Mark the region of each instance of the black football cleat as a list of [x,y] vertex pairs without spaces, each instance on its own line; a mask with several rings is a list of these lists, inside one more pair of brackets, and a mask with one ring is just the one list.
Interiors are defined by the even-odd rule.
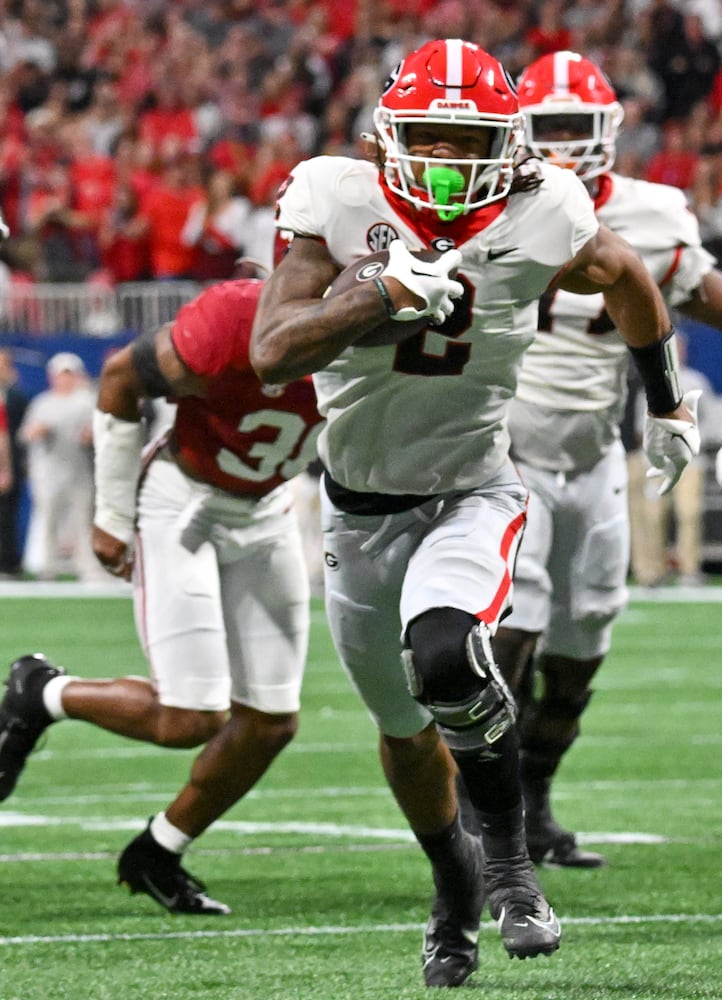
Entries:
[[0,704],[0,801],[7,799],[13,790],[29,756],[43,732],[54,721],[45,708],[41,691],[50,679],[65,673],[63,668],[53,666],[41,653],[23,655],[11,665],[8,677],[5,682],[6,692]]
[[487,861],[484,872],[490,912],[499,929],[504,947],[511,958],[516,957],[522,959],[534,957],[540,954],[550,954],[558,949],[561,939],[561,926],[551,907],[544,897],[542,890],[537,880],[533,864],[529,858],[522,855],[502,861]]
[[457,920],[450,919],[448,915],[434,906],[425,930],[422,958],[424,978],[427,987],[460,987],[478,967],[478,926],[463,927]]
[[468,863],[469,869],[467,881],[468,891],[463,899],[452,893],[437,881],[430,917],[424,932],[422,959],[424,980],[427,987],[460,987],[478,967],[478,942],[480,918],[485,899],[482,878],[483,859],[480,838],[466,835],[469,845]]
[[561,927],[538,882],[535,867],[528,853],[522,807],[518,806],[503,814],[480,813],[485,857],[483,871],[484,884],[491,916],[497,923],[505,949],[511,958],[527,959],[542,954],[551,954],[559,948],[561,937]]
[[215,915],[228,915],[231,911],[227,905],[209,897],[206,892],[206,886],[182,867],[180,863],[180,856],[160,846],[147,828],[142,833],[129,843],[120,856],[117,867],[119,884],[126,884],[132,893],[145,893],[170,912],[176,914]]
[[553,818],[547,801],[547,808],[537,809],[527,801],[525,816],[525,824],[529,854],[534,863],[552,867],[598,868],[606,864],[604,856],[598,853],[581,849],[578,845],[574,833],[563,828]]

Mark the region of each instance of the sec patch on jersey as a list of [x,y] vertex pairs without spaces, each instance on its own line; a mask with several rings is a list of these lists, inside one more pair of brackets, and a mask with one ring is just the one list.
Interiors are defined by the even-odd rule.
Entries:
[[[371,281],[380,276],[389,261],[389,250],[380,250],[358,259],[343,270],[335,279],[327,290],[324,297],[335,296],[366,282]],[[429,326],[429,317],[422,317],[417,320],[398,321],[390,317],[353,343],[355,347],[370,347],[396,344],[413,336]],[[432,249],[410,250],[413,256],[425,261],[436,261],[442,253]]]

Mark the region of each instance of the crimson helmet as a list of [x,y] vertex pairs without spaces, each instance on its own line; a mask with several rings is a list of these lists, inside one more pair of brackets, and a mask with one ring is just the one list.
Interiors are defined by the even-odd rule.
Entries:
[[[388,185],[395,193],[419,208],[434,208],[442,219],[453,218],[505,197],[511,187],[514,153],[521,139],[522,121],[513,82],[499,62],[478,46],[459,39],[432,40],[404,58],[388,80],[373,116],[385,158],[384,170]],[[491,139],[486,159],[450,159],[410,156],[406,140],[406,129],[409,124],[460,125],[489,130]],[[414,179],[412,164],[425,164],[425,173],[421,183]],[[462,167],[469,173],[468,181],[460,173]]]
[[[523,113],[526,145],[536,155],[548,161],[573,170],[583,179],[590,179],[611,168],[616,155],[615,142],[623,117],[623,110],[608,79],[594,63],[574,52],[558,51],[539,58],[523,72],[518,82],[519,102]],[[563,134],[564,138],[549,138]]]

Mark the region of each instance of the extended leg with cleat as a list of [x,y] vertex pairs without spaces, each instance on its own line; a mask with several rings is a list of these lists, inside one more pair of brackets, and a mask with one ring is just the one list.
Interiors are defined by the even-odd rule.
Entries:
[[23,655],[11,665],[8,677],[5,682],[6,692],[0,704],[0,801],[8,798],[13,791],[29,756],[43,732],[55,721],[47,711],[43,699],[43,689],[50,680],[65,673],[64,668],[53,666],[41,653]]
[[131,893],[145,893],[170,912],[200,915],[225,915],[232,912],[227,905],[208,896],[205,885],[181,866],[181,856],[162,847],[152,835],[152,819],[145,830],[127,845],[118,861],[118,883],[127,885]]
[[[554,952],[559,946],[561,933],[559,922],[545,899],[527,850],[518,771],[518,740],[514,725],[514,701],[494,662],[487,625],[472,616],[449,609],[437,609],[422,616],[409,627],[410,650],[404,655],[407,674],[414,695],[424,702],[436,720],[437,727],[455,759],[479,821],[484,887],[492,916],[497,920],[505,948],[511,956],[523,958]],[[456,663],[447,655],[450,647],[455,650]]]

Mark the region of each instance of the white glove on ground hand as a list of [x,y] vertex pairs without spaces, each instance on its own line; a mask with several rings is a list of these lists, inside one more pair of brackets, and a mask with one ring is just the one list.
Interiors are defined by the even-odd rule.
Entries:
[[692,416],[692,422],[671,418],[660,418],[647,414],[643,437],[643,449],[647,459],[652,467],[647,473],[647,478],[664,477],[658,489],[658,495],[662,496],[669,492],[676,483],[691,460],[699,454],[701,442],[697,421],[697,409],[701,390],[691,390],[684,395],[682,401]]
[[426,304],[423,308],[403,307],[393,314],[393,319],[404,322],[428,316],[435,322],[441,324],[453,312],[454,306],[453,299],[459,298],[463,293],[463,285],[451,277],[449,272],[457,268],[461,262],[461,253],[455,249],[447,250],[434,262],[423,261],[413,256],[399,238],[389,244],[389,261],[381,276],[393,277],[415,295],[424,300]]

